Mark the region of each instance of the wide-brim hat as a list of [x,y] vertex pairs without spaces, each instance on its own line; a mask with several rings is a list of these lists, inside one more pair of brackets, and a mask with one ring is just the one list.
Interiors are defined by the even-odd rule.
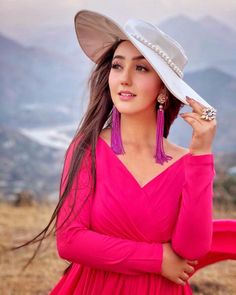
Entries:
[[183,70],[188,61],[188,59],[181,45],[175,40],[161,30],[155,25],[140,19],[134,18],[129,19],[122,27],[112,19],[106,16],[96,12],[87,10],[80,10],[75,16],[74,20],[76,33],[80,46],[87,56],[96,64],[105,51],[107,51],[116,41],[123,40],[129,40],[146,59],[152,66],[167,88],[174,96],[185,104],[190,105],[186,100],[186,95],[194,99],[206,107],[213,107],[205,100],[186,83],[183,79]]

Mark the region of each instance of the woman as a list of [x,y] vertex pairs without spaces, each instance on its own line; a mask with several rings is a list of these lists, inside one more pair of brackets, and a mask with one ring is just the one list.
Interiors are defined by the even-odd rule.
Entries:
[[[198,269],[208,264],[224,259],[235,259],[236,255],[235,243],[236,222],[231,220],[212,221],[213,180],[215,175],[212,145],[216,130],[215,110],[188,85],[182,79],[183,75],[182,71],[187,59],[181,46],[174,40],[149,23],[133,19],[127,22],[124,29],[105,16],[91,11],[82,10],[75,17],[76,33],[82,49],[97,65],[90,78],[90,98],[89,105],[82,124],[67,151],[60,186],[60,200],[57,209],[56,235],[58,252],[61,257],[71,263],[58,283],[49,294],[192,294],[188,279]],[[193,110],[180,116],[194,129],[189,149],[171,143],[167,138],[171,126],[184,104],[188,104]],[[224,247],[224,236],[228,241],[228,246]],[[194,99],[184,98],[191,95]]]
[[[75,17],[76,33],[82,49],[96,65],[90,79],[90,99],[88,109],[66,153],[60,186],[60,198],[48,225],[36,237],[22,245],[10,249],[14,250],[36,242],[40,242],[35,253],[26,266],[33,260],[44,239],[51,234],[50,226],[56,218],[56,236],[59,255],[70,263],[63,276],[50,294],[54,295],[87,294],[92,295],[103,294],[149,294],[192,294],[188,280],[197,269],[224,259],[236,259],[236,220],[212,220],[213,179],[215,174],[212,145],[216,129],[216,111],[188,85],[183,81],[183,71],[187,58],[181,46],[173,39],[151,24],[137,19],[128,20],[123,30],[112,20],[100,14],[90,11],[82,10]],[[188,149],[175,145],[167,139],[170,127],[178,115],[180,109],[185,103],[193,109],[181,116],[193,128],[193,135]]]

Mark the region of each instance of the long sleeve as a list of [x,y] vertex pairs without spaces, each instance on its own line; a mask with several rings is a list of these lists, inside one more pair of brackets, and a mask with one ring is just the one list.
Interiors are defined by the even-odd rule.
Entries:
[[[99,233],[89,229],[90,225],[90,215],[92,203],[92,194],[89,198],[79,213],[79,208],[89,190],[89,180],[91,175],[89,165],[82,164],[81,168],[73,183],[72,188],[67,196],[57,217],[57,228],[61,225],[70,212],[72,207],[74,211],[70,216],[61,229],[56,232],[57,248],[60,257],[69,261],[87,266],[104,270],[117,272],[132,275],[139,275],[144,272],[160,273],[163,255],[163,245],[160,243],[152,243],[140,242],[111,236]],[[70,164],[73,147],[73,145],[70,145],[67,156],[65,160],[62,175],[62,179],[60,191],[60,196],[64,189],[65,180]],[[74,197],[76,202],[73,204]]]
[[213,191],[213,182],[215,173],[214,164],[214,159],[213,154],[195,155],[190,154],[185,160],[185,180],[182,192],[182,196],[180,209],[175,229],[172,238],[172,247],[175,252],[186,259],[195,260],[205,255],[211,249],[213,225],[212,223]]

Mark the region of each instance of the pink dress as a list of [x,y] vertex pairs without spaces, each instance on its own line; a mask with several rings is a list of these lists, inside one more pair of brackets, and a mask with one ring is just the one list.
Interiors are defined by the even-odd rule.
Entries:
[[[171,242],[173,250],[184,258],[192,260],[198,259],[199,263],[196,269],[223,259],[236,259],[236,220],[212,220],[213,179],[215,174],[213,154],[198,155],[186,154],[177,160],[142,187],[122,162],[103,139],[99,136],[96,148],[96,171],[97,183],[95,194],[88,199],[79,214],[71,215],[63,230],[58,231],[56,235],[58,253],[60,257],[73,263],[71,267],[52,290],[50,295],[68,295],[72,294],[81,295],[169,295],[192,294],[189,282],[184,286],[172,282],[161,275],[161,271],[164,242]],[[91,163],[89,158],[84,158],[82,168],[75,178],[72,189],[57,218],[57,227],[69,213],[72,206],[78,209],[89,190],[88,182],[91,177],[89,171]],[[70,164],[73,144],[69,147],[63,170],[61,191],[64,189],[64,183]],[[72,201],[76,195],[76,203]]]

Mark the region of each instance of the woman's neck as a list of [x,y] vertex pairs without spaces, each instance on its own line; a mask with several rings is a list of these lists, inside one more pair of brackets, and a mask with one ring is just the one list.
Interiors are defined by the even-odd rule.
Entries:
[[121,114],[121,134],[123,143],[128,144],[133,144],[137,146],[151,145],[155,145],[156,137],[156,114],[154,111],[151,115],[150,112],[145,114],[143,112],[139,114]]

